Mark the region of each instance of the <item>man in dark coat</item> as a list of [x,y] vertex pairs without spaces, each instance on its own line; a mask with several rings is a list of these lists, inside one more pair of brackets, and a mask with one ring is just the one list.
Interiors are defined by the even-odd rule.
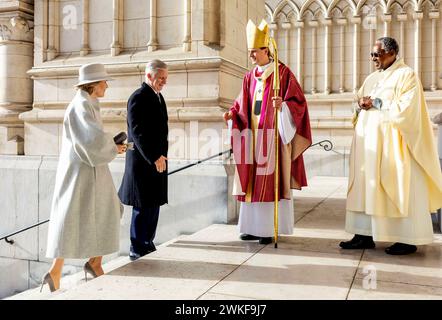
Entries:
[[160,207],[168,202],[167,185],[168,119],[166,103],[160,92],[166,83],[168,75],[167,65],[159,60],[153,60],[146,65],[145,80],[141,87],[132,94],[128,101],[127,117],[128,133],[128,142],[133,142],[134,146],[133,150],[128,151],[126,155],[125,171],[119,194],[122,203],[133,206],[132,218],[130,232],[131,244],[129,257],[133,260],[156,250],[153,242],[158,222]]

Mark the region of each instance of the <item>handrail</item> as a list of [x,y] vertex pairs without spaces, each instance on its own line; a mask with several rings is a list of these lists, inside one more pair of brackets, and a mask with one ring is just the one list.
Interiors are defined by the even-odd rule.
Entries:
[[[167,174],[171,175],[176,173],[187,169],[202,163],[221,156],[228,153],[230,156],[234,150],[230,149],[230,150],[225,151],[196,162],[182,167],[172,171]],[[15,235],[26,231],[49,222],[50,219],[47,220],[43,221],[30,226],[19,230],[9,234],[0,238],[0,241],[5,240],[8,244],[13,245],[15,241],[9,238]],[[325,151],[331,151],[333,148],[333,143],[329,140],[324,140],[309,146],[312,147],[318,145],[324,148]]]

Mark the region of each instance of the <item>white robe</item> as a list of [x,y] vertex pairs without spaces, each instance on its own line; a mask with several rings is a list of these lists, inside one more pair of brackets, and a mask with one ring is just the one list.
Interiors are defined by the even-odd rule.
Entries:
[[49,227],[46,257],[51,258],[86,258],[110,254],[119,250],[119,238],[120,220],[123,208],[119,200],[108,165],[116,156],[118,151],[112,135],[104,132],[100,112],[98,100],[92,98],[84,91],[78,90],[76,95],[68,107],[64,115],[62,146],[57,171]]
[[415,245],[423,245],[433,243],[433,230],[431,217],[427,199],[427,188],[422,170],[413,158],[411,161],[411,181],[409,216],[405,218],[394,218],[371,215],[368,215],[362,212],[347,211],[346,220],[346,231],[353,234],[357,234],[369,236],[373,236],[374,241],[398,242]]
[[[406,179],[408,171],[404,173],[399,170],[399,188],[409,182],[409,188],[405,194],[408,198],[404,216],[392,216],[391,213],[398,209],[386,192],[384,184],[380,183],[379,177],[384,178],[386,173],[381,171],[382,164],[379,159],[381,154],[386,160],[388,156],[383,147],[388,144],[393,144],[394,140],[386,134],[389,127],[384,123],[390,123],[392,115],[396,110],[393,106],[401,100],[393,95],[393,88],[397,86],[403,74],[408,75],[413,72],[409,67],[394,68],[402,65],[404,61],[398,60],[386,71],[373,73],[365,81],[358,94],[358,98],[365,96],[381,98],[383,102],[382,108],[378,110],[373,108],[367,111],[362,111],[357,122],[353,139],[350,161],[350,183],[347,200],[346,231],[353,234],[372,236],[375,241],[398,242],[415,245],[421,245],[433,243],[433,232],[429,204],[429,191],[425,173],[413,156],[409,157],[410,172],[409,181]],[[396,161],[395,166],[400,169],[404,167],[404,163]],[[408,150],[408,145],[403,150]],[[352,175],[355,179],[351,181]],[[431,157],[431,153],[426,156]]]

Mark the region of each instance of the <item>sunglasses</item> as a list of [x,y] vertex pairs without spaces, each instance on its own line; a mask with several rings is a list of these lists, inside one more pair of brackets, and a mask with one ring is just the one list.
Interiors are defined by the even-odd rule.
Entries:
[[382,56],[384,53],[375,52],[371,52],[370,55],[372,58],[374,57],[378,58]]

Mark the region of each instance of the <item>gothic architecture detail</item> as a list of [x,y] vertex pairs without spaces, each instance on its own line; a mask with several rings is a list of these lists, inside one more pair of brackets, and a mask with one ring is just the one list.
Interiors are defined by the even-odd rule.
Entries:
[[23,1],[9,2],[0,7],[1,11],[0,20],[0,70],[2,71],[0,75],[0,154],[11,154],[15,155],[24,153],[24,124],[19,118],[20,114],[31,109],[32,105],[32,81],[27,74],[33,63],[33,43],[34,37],[33,6]]

